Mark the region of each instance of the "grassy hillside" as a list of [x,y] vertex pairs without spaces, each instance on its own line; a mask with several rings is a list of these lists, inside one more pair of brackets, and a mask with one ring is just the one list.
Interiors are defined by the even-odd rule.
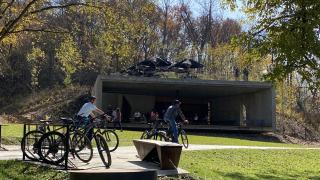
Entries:
[[53,117],[67,115],[65,116],[72,115],[79,109],[85,98],[90,91],[90,87],[84,86],[75,85],[66,87],[58,86],[51,89],[41,90],[42,91],[32,93],[26,96],[19,96],[11,98],[10,104],[0,108],[0,113],[5,120],[11,122],[18,122],[23,119],[23,117],[31,118],[31,114],[33,114],[33,118],[48,115],[49,117]]

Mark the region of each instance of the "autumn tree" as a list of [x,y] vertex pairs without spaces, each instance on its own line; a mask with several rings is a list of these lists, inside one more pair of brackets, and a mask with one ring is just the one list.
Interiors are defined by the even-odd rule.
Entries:
[[[273,80],[281,80],[287,78],[290,74],[295,72],[299,74],[301,80],[307,82],[311,87],[316,88],[320,87],[320,63],[319,59],[320,55],[320,41],[319,37],[320,17],[320,1],[314,0],[309,0],[305,1],[297,0],[270,1],[266,0],[243,0],[243,4],[245,7],[245,11],[249,17],[256,22],[255,24],[246,35],[243,42],[247,43],[248,49],[257,48],[263,57],[263,55],[271,54],[273,59],[272,67],[268,77]],[[236,4],[234,0],[227,0],[232,5]]]

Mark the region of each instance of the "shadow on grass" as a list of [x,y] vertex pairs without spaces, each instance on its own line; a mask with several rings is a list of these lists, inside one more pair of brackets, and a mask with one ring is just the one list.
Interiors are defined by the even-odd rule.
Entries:
[[31,180],[40,179],[52,179],[50,180],[59,179],[68,179],[68,174],[64,172],[55,170],[51,168],[32,164],[21,161],[15,160],[9,160],[7,161],[0,161],[0,179],[33,179]]
[[262,133],[248,134],[230,133],[194,133],[196,132],[190,133],[188,131],[188,135],[193,135],[209,137],[216,137],[227,138],[231,138],[243,140],[257,141],[275,143],[282,143],[279,138],[276,137],[269,134]]
[[[320,175],[311,175],[310,177],[310,174],[315,174],[316,172],[308,171],[306,172],[305,170],[304,174],[296,174],[288,173],[284,172],[282,173],[271,171],[267,171],[259,173],[254,173],[252,174],[244,172],[245,173],[236,172],[232,172],[228,173],[217,171],[215,171],[213,172],[224,179],[228,179],[247,180],[251,180],[266,179],[270,180],[287,179],[320,179]],[[211,177],[204,177],[205,179],[208,178],[213,178]]]

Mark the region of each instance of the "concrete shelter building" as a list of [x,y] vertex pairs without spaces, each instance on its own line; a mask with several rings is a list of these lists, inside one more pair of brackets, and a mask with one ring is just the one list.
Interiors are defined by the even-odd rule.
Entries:
[[[119,76],[111,75],[105,76],[99,75],[96,80],[92,93],[97,97],[97,106],[106,111],[110,106],[120,108],[122,112],[124,122],[132,122],[135,111],[147,114],[153,110],[155,110],[161,114],[171,103],[174,99],[180,99],[182,102],[182,109],[185,115],[191,124],[206,125],[212,127],[228,128],[228,127],[251,128],[267,130],[271,130],[275,128],[275,93],[272,84],[263,82],[237,81],[206,80],[192,79],[166,79],[151,77]],[[198,122],[193,122],[193,118],[196,114],[199,118]]]

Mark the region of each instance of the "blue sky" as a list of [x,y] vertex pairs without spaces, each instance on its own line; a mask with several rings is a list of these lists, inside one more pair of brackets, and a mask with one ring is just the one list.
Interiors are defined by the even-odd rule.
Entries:
[[[219,0],[216,0],[214,8],[214,12],[216,15],[221,16],[224,18],[229,18],[241,20],[245,18],[246,17],[245,14],[238,9],[236,11],[232,11],[228,8],[222,8]],[[195,16],[199,15],[203,9],[202,5],[206,2],[209,2],[206,0],[183,0],[185,3],[189,4]],[[176,4],[180,2],[181,0],[171,0],[172,4]],[[239,1],[238,1],[237,5],[241,8],[241,5]],[[158,0],[160,4],[162,1],[162,0]]]
[[[237,0],[237,4],[238,8],[234,11],[233,11],[226,7],[223,8],[220,2],[220,0],[214,0],[216,1],[214,7],[214,15],[212,15],[216,18],[223,19],[229,18],[239,20],[242,25],[244,30],[248,29],[251,25],[248,24],[248,22],[245,22],[246,18],[246,15],[240,10],[242,6],[241,7],[241,3]],[[194,15],[196,16],[200,15],[204,8],[202,7],[204,3],[208,2],[208,0],[182,0],[186,3],[189,4],[190,7]],[[181,0],[171,0],[172,5],[175,4],[179,3]],[[162,0],[158,0],[159,4],[160,4],[164,1]]]

